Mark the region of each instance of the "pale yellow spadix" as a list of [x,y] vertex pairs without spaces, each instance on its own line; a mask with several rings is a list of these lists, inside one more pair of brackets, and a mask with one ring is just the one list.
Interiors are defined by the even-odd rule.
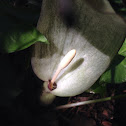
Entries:
[[73,49],[67,53],[61,61],[59,65],[59,68],[62,69],[69,65],[69,64],[75,56],[76,55],[76,51],[77,50]]
[[[76,55],[76,51],[77,50],[73,49],[67,53],[61,61],[58,67],[58,68],[55,73],[51,81],[52,85],[54,83],[57,77],[61,70],[68,66],[69,64],[75,56]],[[52,87],[52,86],[51,85],[51,87]]]

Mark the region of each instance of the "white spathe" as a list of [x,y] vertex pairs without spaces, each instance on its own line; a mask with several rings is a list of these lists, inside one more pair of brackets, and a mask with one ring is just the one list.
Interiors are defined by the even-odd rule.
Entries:
[[[55,44],[59,50],[59,52],[54,53],[51,57],[48,57],[40,59],[36,57],[32,57],[32,60],[31,60],[34,72],[36,73],[38,77],[44,81],[47,81],[52,78],[56,71],[60,62],[66,54],[66,53],[72,49],[76,49],[76,55],[69,65],[63,70],[61,72],[55,81],[57,85],[57,89],[53,90],[54,91],[50,92],[58,96],[73,96],[82,93],[83,91],[88,89],[99,77],[106,69],[108,66],[110,62],[110,57],[101,52],[87,41],[84,37],[79,34],[73,29],[71,29],[67,35],[67,39],[65,39],[69,42],[64,43],[62,56],[60,53],[60,47],[63,45],[60,46],[60,43],[57,41],[57,44]],[[71,44],[71,40],[72,38],[75,39],[75,43],[73,44]],[[56,61],[58,60],[54,60],[58,58],[60,60]],[[36,67],[36,65],[38,66],[40,67]],[[74,37],[73,35],[74,33]]]
[[[103,72],[107,69],[111,62],[113,58],[117,53],[126,35],[126,25],[123,20],[123,19],[118,16],[114,11],[110,5],[108,1],[102,0],[79,0],[73,1],[75,0],[70,0],[73,9],[75,21],[73,25],[69,26],[66,24],[67,20],[58,13],[59,8],[58,4],[58,0],[55,0],[51,3],[50,0],[43,0],[43,5],[38,24],[37,29],[46,36],[50,44],[38,43],[35,44],[31,60],[32,68],[35,73],[41,80],[45,81],[51,80],[57,69],[60,62],[63,58],[70,50],[75,49],[76,51],[76,55],[67,67],[61,71],[56,80],[57,87],[55,90],[48,92],[60,97],[74,96],[79,94],[83,92],[93,85]],[[43,84],[48,84],[47,81]]]

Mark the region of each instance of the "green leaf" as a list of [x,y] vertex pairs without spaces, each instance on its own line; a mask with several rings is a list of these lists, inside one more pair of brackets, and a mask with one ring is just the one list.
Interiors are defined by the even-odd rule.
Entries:
[[8,32],[4,32],[0,34],[0,52],[12,53],[13,52],[17,51],[22,50],[30,46],[36,42],[43,42],[48,43],[47,39],[38,31],[37,30],[37,29],[32,26],[24,25],[14,25],[13,27],[9,28],[9,31]]
[[118,53],[118,54],[126,57],[126,38],[123,44]]
[[87,92],[92,93],[101,94],[99,95],[104,96],[106,93],[106,84],[99,84],[99,79],[96,83],[95,81],[95,84],[92,85],[87,91]]
[[113,61],[110,67],[100,78],[99,84],[100,83],[117,83],[115,84],[126,82],[126,58],[121,56],[116,56],[116,57]]

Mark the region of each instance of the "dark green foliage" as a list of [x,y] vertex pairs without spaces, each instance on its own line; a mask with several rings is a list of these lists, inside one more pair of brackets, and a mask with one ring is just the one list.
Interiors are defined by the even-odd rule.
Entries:
[[4,0],[0,0],[0,37],[0,52],[4,52],[9,53],[17,51],[22,50],[30,46],[36,42],[47,42],[46,38],[38,32],[36,28],[32,26],[36,26],[37,21],[39,16],[40,9],[39,7],[33,8],[35,7],[28,7],[22,6],[24,7],[18,7],[13,4],[9,0],[5,1]]
[[36,42],[43,42],[47,43],[47,39],[42,35],[41,34],[38,30],[37,32],[37,29],[32,26],[24,25],[14,25],[8,32],[4,32],[1,34],[0,41],[0,51],[3,52],[9,53],[17,51],[22,50],[30,46]]

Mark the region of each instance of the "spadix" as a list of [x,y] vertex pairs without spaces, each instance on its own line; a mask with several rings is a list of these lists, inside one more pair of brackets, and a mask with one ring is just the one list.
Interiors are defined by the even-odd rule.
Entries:
[[56,72],[53,77],[49,84],[50,86],[49,85],[51,91],[53,88],[53,84],[55,81],[57,77],[61,70],[68,66],[70,62],[71,62],[74,57],[76,53],[76,50],[74,49],[70,51],[69,51],[61,61],[59,65],[57,70],[56,71]]

